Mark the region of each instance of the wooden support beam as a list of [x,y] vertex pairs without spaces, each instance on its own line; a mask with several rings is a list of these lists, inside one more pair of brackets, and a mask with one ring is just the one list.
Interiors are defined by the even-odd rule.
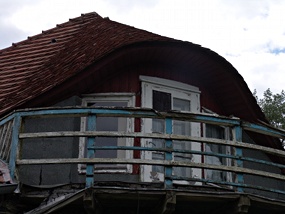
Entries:
[[233,214],[244,214],[248,213],[249,208],[251,204],[250,201],[249,197],[242,195],[241,195],[238,202],[237,202],[235,207],[234,210]]
[[94,198],[94,193],[92,188],[90,188],[85,190],[85,193],[83,197],[84,208],[87,213],[90,214],[100,214],[102,213],[102,209],[98,203],[95,197]]
[[165,196],[163,200],[159,204],[156,208],[154,213],[161,214],[170,214],[174,212],[175,211],[176,201],[176,196],[175,192],[171,191],[168,191]]

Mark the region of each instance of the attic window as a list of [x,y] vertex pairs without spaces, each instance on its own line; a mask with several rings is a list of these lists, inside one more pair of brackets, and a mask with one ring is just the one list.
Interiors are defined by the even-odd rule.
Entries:
[[58,41],[54,38],[52,39],[51,39],[50,43],[56,43]]

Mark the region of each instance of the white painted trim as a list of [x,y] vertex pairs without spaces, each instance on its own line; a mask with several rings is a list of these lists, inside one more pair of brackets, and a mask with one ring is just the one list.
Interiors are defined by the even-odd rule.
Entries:
[[181,90],[187,92],[192,92],[200,94],[201,92],[198,87],[197,87],[183,83],[171,80],[155,77],[146,76],[140,75],[139,77],[140,81],[147,83],[155,84],[155,85],[159,86],[164,86],[175,89]]
[[[142,107],[153,108],[152,99],[152,91],[156,90],[168,93],[170,93],[172,97],[188,100],[190,101],[190,111],[196,113],[200,113],[200,92],[197,87],[174,81],[155,77],[140,76],[142,90],[141,103]],[[152,177],[152,166],[141,166],[141,180],[145,182],[150,182],[154,181],[158,179],[161,181],[165,180],[162,173],[156,173],[155,178]],[[152,119],[142,119],[142,132],[148,133],[152,132]],[[191,123],[191,136],[200,136],[200,124],[196,123]],[[193,168],[192,171],[192,177],[202,178],[202,173],[201,169]],[[152,152],[148,151],[143,151],[145,152],[141,152],[141,159],[152,159]],[[191,149],[194,150],[201,151],[201,143],[193,142],[191,144]],[[141,144],[146,147],[149,147],[152,141],[148,139],[142,139]],[[201,155],[193,155],[194,162],[201,163]],[[179,181],[178,181],[175,183],[184,183]]]
[[87,103],[90,102],[101,101],[118,102],[123,101],[128,102],[128,107],[135,107],[135,94],[133,93],[95,93],[93,94],[89,94],[83,95],[82,104],[83,106],[87,106]]

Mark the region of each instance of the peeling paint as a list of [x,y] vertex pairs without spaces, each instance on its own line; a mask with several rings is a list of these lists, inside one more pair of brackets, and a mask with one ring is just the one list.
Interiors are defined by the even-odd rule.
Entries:
[[157,172],[151,171],[150,174],[150,179],[153,181],[159,181],[160,179],[159,178],[159,174]]

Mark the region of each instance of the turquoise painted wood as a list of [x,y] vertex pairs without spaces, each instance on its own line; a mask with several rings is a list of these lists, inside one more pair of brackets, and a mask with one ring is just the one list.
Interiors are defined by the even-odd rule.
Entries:
[[[242,140],[242,130],[241,126],[237,126],[234,128],[235,134],[235,138],[234,140],[238,142],[241,142]],[[240,148],[236,148],[236,150],[235,150],[237,158],[238,158],[236,162],[237,162],[237,166],[243,168],[243,161],[240,159],[243,155],[242,149]],[[239,173],[237,173],[237,183],[242,184],[244,183],[244,178],[243,174]],[[239,192],[243,192],[243,188],[239,186],[237,189]]]
[[[92,187],[94,183],[94,178],[93,180],[94,174],[94,165],[92,164],[86,164],[86,186],[87,188]],[[95,146],[95,137],[88,137],[87,140],[87,158],[95,158],[95,151],[93,147]],[[92,114],[87,118],[87,131],[92,131],[96,130],[96,115]]]
[[245,130],[249,130],[264,134],[277,137],[280,138],[285,138],[285,135],[284,130],[279,129],[271,127],[255,124],[244,122],[242,125],[242,126]]
[[[168,189],[172,188],[173,187],[173,183],[171,179],[169,178],[172,176],[173,168],[172,166],[166,166],[165,169],[165,188]],[[172,140],[166,140],[165,145],[166,149],[170,150],[166,152],[165,153],[165,160],[170,161],[173,159],[173,154],[171,150],[173,149],[173,144]],[[166,134],[172,134],[173,127],[172,126],[172,119],[170,118],[166,118],[165,120]]]
[[63,115],[85,116],[86,116],[90,114],[96,114],[113,116],[116,115],[124,116],[139,117],[153,117],[158,116],[154,111],[148,110],[140,110],[134,109],[136,110],[112,109],[108,109],[82,108],[61,108],[57,109],[47,109],[49,110],[43,109],[31,110],[21,111],[17,111],[21,116],[26,117],[40,117],[48,115],[52,116]]

